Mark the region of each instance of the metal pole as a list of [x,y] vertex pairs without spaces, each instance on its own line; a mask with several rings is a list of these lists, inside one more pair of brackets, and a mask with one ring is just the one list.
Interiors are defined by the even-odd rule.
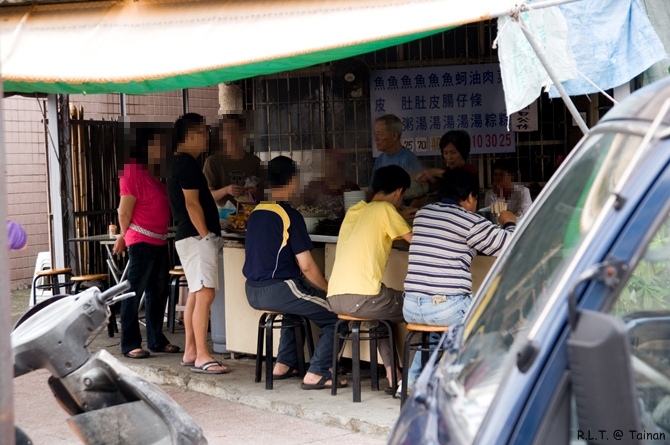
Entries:
[[120,93],[120,97],[119,95],[120,101],[120,112],[121,116],[126,116],[127,114],[126,96],[124,93]]
[[189,102],[188,89],[183,89],[182,92],[183,112],[183,114],[187,114],[189,111]]
[[[5,222],[0,232],[0,437],[2,442],[11,445],[15,444],[13,400],[13,354],[11,348],[10,336],[12,323],[11,298],[9,279],[9,272],[7,230],[6,222],[7,216],[7,197],[6,174],[0,176],[0,221]],[[6,161],[4,139],[4,119],[2,109],[3,100],[0,100],[0,172],[6,172]],[[2,81],[0,78],[0,98],[3,97]]]
[[546,58],[536,39],[524,25],[517,16],[513,16],[512,18],[518,25],[528,40],[530,44],[547,73],[557,89],[566,106],[577,124],[585,135],[588,133],[589,129],[582,117],[567,93],[548,60]]
[[49,197],[51,205],[52,243],[52,268],[64,268],[65,266],[63,211],[63,205],[61,197],[61,176],[59,148],[58,119],[58,111],[57,96],[54,94],[49,94],[47,98],[47,127],[48,131],[47,146],[48,175],[49,187]]

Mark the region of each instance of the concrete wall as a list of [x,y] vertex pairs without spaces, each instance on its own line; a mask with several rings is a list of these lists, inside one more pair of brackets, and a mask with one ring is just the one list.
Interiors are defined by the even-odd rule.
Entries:
[[[32,280],[37,253],[50,250],[48,238],[49,223],[48,216],[48,200],[46,150],[43,120],[40,106],[45,107],[45,100],[41,100],[19,97],[11,97],[3,100],[5,127],[5,150],[7,158],[8,216],[23,225],[28,234],[28,249],[10,252],[11,284],[12,290],[29,287]],[[127,114],[131,116],[136,115],[164,117],[166,121],[173,121],[182,114],[182,91],[175,91],[142,96],[127,96]],[[103,120],[117,120],[120,114],[119,94],[106,94],[104,95],[70,95],[70,103],[84,109],[84,119]],[[218,113],[218,86],[189,90],[189,111],[199,113],[206,117],[208,123],[215,123]]]

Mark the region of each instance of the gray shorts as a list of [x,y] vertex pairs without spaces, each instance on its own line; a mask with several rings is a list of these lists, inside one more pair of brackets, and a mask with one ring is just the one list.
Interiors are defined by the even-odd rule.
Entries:
[[221,245],[221,238],[211,232],[208,236],[202,239],[199,236],[186,238],[176,242],[175,246],[184,270],[190,292],[196,292],[202,289],[203,287],[208,288],[218,289],[218,258]]
[[366,295],[350,294],[334,295],[327,298],[328,302],[333,311],[338,314],[343,314],[363,318],[382,319],[397,322],[403,322],[403,292],[386,287],[383,283],[379,294],[375,295]]

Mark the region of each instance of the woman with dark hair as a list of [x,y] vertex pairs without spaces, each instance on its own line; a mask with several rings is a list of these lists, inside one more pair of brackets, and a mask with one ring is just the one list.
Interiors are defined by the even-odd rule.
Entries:
[[142,339],[139,326],[138,313],[140,299],[145,293],[145,303],[147,342],[149,349],[155,352],[176,353],[181,349],[177,346],[172,345],[162,332],[163,322],[167,296],[165,286],[168,279],[168,269],[167,232],[170,215],[170,210],[166,186],[159,179],[161,172],[165,171],[167,153],[165,136],[157,129],[144,127],[136,130],[135,142],[131,151],[131,155],[120,174],[120,200],[118,210],[120,234],[113,248],[113,254],[121,254],[127,247],[129,256],[128,277],[132,290],[137,295],[121,302],[121,349],[124,356],[137,359],[146,358],[151,354],[141,347]]

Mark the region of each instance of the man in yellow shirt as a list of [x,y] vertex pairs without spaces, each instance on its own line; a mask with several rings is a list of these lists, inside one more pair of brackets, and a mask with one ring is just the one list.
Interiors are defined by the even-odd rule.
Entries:
[[[398,211],[403,199],[404,192],[410,187],[411,181],[410,177],[400,166],[390,165],[376,170],[372,179],[371,188],[374,195],[370,203],[362,201],[350,208],[345,215],[339,234],[334,263],[328,289],[328,302],[335,313],[364,318],[382,319],[397,322],[404,322],[402,311],[403,291],[387,288],[381,281],[390,253],[393,240],[401,237],[410,243],[412,237],[411,228]],[[387,378],[392,382],[391,355],[390,341],[387,339],[378,341],[378,349],[386,369]]]

